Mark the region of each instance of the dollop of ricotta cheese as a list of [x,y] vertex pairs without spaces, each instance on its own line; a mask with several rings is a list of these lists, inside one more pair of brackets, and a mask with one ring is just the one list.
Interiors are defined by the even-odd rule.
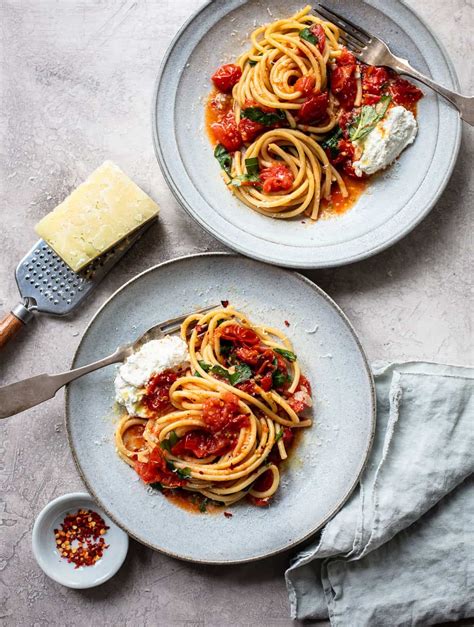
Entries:
[[390,165],[401,153],[406,147],[414,142],[417,132],[417,123],[413,113],[401,106],[396,106],[389,109],[385,116],[365,138],[354,143],[362,152],[358,160],[352,163],[357,176],[370,175]]
[[126,407],[128,414],[144,417],[148,416],[147,408],[140,403],[146,391],[146,386],[151,377],[168,369],[183,369],[189,364],[189,354],[186,342],[176,336],[165,336],[164,338],[147,342],[136,352],[131,355],[119,368],[115,380],[115,397],[117,402]]

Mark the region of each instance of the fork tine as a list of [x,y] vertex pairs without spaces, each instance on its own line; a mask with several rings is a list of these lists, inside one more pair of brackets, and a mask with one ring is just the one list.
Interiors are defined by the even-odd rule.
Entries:
[[322,15],[326,19],[328,19],[336,24],[340,28],[348,34],[352,35],[357,40],[364,45],[373,38],[367,31],[366,31],[346,18],[325,6],[319,3],[316,11]]
[[340,35],[340,40],[345,44],[347,48],[354,52],[361,53],[361,51],[365,47],[361,45],[348,35],[344,34],[345,35]]

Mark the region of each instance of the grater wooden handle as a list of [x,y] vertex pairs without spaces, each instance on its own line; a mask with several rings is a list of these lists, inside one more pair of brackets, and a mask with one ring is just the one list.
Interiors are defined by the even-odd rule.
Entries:
[[23,322],[12,313],[11,312],[0,321],[0,348],[6,345],[25,325]]

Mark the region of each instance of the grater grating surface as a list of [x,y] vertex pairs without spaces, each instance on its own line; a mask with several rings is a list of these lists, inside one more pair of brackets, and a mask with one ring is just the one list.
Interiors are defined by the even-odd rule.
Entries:
[[17,284],[21,295],[25,300],[28,310],[61,316],[71,312],[86,297],[148,227],[150,223],[146,224],[99,257],[81,271],[76,273],[56,254],[44,240],[39,240],[19,263],[15,273]]

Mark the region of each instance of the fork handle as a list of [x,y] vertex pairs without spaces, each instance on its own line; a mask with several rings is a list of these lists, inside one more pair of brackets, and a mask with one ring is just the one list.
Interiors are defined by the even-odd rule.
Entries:
[[0,388],[0,419],[9,417],[39,404],[54,397],[57,391],[66,384],[89,373],[106,366],[122,361],[127,355],[127,347],[119,347],[114,353],[107,357],[82,367],[66,372],[54,375],[42,374]]
[[474,125],[474,97],[470,97],[462,95],[454,91],[448,89],[427,77],[411,66],[407,60],[393,55],[395,60],[390,66],[399,73],[407,75],[423,83],[438,93],[454,105],[458,110],[462,119],[472,126]]

